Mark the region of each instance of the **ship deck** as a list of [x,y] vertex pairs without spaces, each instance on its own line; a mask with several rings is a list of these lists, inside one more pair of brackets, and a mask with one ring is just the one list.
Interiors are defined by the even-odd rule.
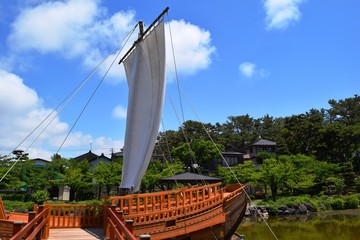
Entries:
[[62,240],[66,239],[77,240],[93,240],[104,239],[104,233],[103,229],[99,228],[61,228],[59,229],[50,229],[48,240]]

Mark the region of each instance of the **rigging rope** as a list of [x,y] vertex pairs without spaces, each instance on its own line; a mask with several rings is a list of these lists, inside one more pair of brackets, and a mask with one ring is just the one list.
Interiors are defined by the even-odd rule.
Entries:
[[[88,81],[105,61],[108,59],[118,46],[114,46],[113,48],[99,63],[80,83],[64,100],[43,119],[24,139],[7,155],[4,157],[7,158],[25,142],[29,137],[33,135],[35,131],[39,129],[53,114],[55,114],[53,117],[45,126],[25,150],[26,153],[38,139],[45,131],[49,126],[63,110],[65,107]],[[83,112],[90,102],[92,98],[112,66],[115,61],[135,30],[138,24],[136,24],[129,32],[124,38],[121,42],[122,42],[122,46],[112,63],[97,86],[90,98],[87,102],[83,109],[70,130],[66,136],[66,137],[57,151],[56,154],[58,154],[63,145],[78,121]],[[14,167],[20,159],[21,156],[19,156],[2,177],[0,180],[0,183]]]
[[[197,166],[200,166],[197,162],[195,154],[190,145],[189,138],[188,140],[187,136],[183,123],[185,123],[185,117],[182,100],[180,89],[180,84],[177,72],[177,66],[174,49],[174,45],[173,44],[171,26],[168,14],[167,13],[168,21],[168,25],[170,38],[172,53],[174,68],[175,75],[174,73],[175,82],[177,83],[177,87],[180,107],[181,111],[182,121],[180,121],[179,115],[178,115],[171,97],[169,97],[171,104],[175,114],[181,130],[185,139],[185,141],[188,146],[190,153],[190,160],[194,167],[196,163]],[[197,168],[193,168],[198,172],[198,174],[202,175],[201,169],[199,167],[195,167]],[[203,185],[205,183],[204,179],[201,179]]]
[[[64,144],[72,131],[82,115],[89,104],[95,95],[100,86],[103,82],[108,73],[114,64],[116,60],[120,54],[122,50],[130,38],[131,36],[138,24],[136,24],[133,28],[128,34],[126,38],[126,40],[124,44],[122,44],[122,47],[118,52],[110,65],[107,70],[104,74],[100,81],[94,90],[78,116],[68,133],[63,141],[60,146],[56,153],[57,154],[58,154]],[[117,46],[115,46],[109,54],[105,57],[101,63],[103,63],[107,58],[111,56],[112,53],[116,50]],[[100,63],[97,67],[101,65]],[[131,35],[130,33],[131,31]]]
[[[174,51],[174,47],[173,45],[171,32],[170,23],[169,24],[169,29],[172,49],[174,65],[175,69],[175,79],[178,87],[178,91],[180,102],[183,121],[185,123],[184,112],[182,105],[182,100],[181,95],[184,94],[184,96],[191,109],[202,126],[208,136],[210,140],[214,145],[216,149],[220,155],[222,160],[230,171],[237,183],[241,185],[241,186],[245,186],[239,180],[227,161],[218,147],[211,136],[209,132],[203,123],[200,119],[194,108],[186,95],[182,90],[178,78],[176,66],[176,61]],[[174,105],[171,99],[170,100],[171,104],[175,112],[176,117],[181,127],[180,128],[182,131],[185,138],[186,142],[190,149],[191,155],[195,156],[192,151],[184,128],[180,122],[179,117],[176,112],[175,109]],[[275,239],[278,240],[277,236],[269,225],[265,218],[260,214],[260,216]],[[244,191],[246,196],[249,200],[251,204],[255,205],[256,212],[258,212],[258,208],[257,207],[252,200],[247,192],[248,191]],[[201,175],[201,171],[199,167],[198,169]],[[203,184],[205,182],[203,178],[202,180]],[[194,159],[194,162],[196,162],[196,159]],[[215,234],[214,237],[216,238]]]
[[[199,122],[200,122],[203,128],[206,132],[210,140],[214,145],[221,157],[223,161],[226,165],[228,169],[229,170],[236,181],[236,182],[242,186],[244,186],[245,185],[241,183],[237,177],[235,173],[231,167],[214,141],[209,132],[206,128],[202,121],[200,119],[192,105],[187,97],[183,91],[184,96]],[[272,234],[275,239],[278,240],[278,239],[276,235],[273,231],[264,217],[260,214],[261,219],[262,219]],[[244,191],[246,196],[250,202],[250,203],[254,205],[255,207],[256,212],[258,212],[258,209],[247,192],[248,191]]]

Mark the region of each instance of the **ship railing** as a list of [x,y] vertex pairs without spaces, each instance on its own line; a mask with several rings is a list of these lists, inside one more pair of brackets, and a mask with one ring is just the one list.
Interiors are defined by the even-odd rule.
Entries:
[[117,210],[122,210],[124,219],[133,219],[135,224],[140,223],[158,221],[166,221],[184,216],[188,216],[200,212],[216,207],[222,204],[223,198],[223,190],[220,188],[222,183],[213,184],[202,186],[181,188],[176,190],[153,193],[139,194],[124,196],[113,196],[106,199],[111,205],[117,206]]

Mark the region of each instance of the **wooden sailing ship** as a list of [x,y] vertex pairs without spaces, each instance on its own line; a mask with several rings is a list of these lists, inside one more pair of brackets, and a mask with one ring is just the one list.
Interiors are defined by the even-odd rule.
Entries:
[[[39,233],[32,233],[47,239],[49,228],[63,227],[104,226],[106,235],[111,239],[143,239],[144,234],[152,239],[230,239],[240,223],[245,213],[246,207],[246,199],[245,186],[239,183],[222,187],[222,183],[188,186],[182,188],[152,193],[137,194],[143,176],[147,168],[155,146],[163,106],[165,87],[165,53],[164,14],[168,11],[168,7],[161,14],[145,31],[141,29],[138,39],[120,61],[124,65],[129,87],[129,95],[126,132],[125,137],[123,169],[121,187],[126,194],[122,196],[110,196],[105,198],[103,208],[99,207],[88,209],[82,206],[78,208],[55,206],[47,205],[41,212],[42,225],[44,229],[36,228]],[[20,231],[13,239],[19,239],[27,234]],[[121,238],[119,234],[125,231],[128,238]],[[131,221],[130,225],[124,224]]]

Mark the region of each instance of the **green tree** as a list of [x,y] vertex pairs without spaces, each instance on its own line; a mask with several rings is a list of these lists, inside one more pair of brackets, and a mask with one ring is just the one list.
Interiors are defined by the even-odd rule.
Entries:
[[356,174],[355,173],[353,170],[353,166],[351,162],[349,161],[342,165],[341,174],[344,181],[345,189],[347,191],[348,191],[354,187],[355,185]]
[[193,164],[197,164],[201,166],[206,165],[208,161],[215,159],[220,158],[220,153],[224,150],[223,146],[218,144],[215,146],[212,142],[208,140],[198,139],[199,140],[194,140],[189,143],[184,143],[177,147],[172,149],[172,155],[188,166],[192,166]]
[[337,101],[333,99],[329,100],[328,102],[331,107],[328,111],[328,119],[330,123],[337,122],[342,124],[346,126],[357,124],[360,122],[360,96],[356,95],[353,96],[355,97],[349,98],[345,98],[347,99]]
[[268,151],[263,151],[256,154],[256,160],[258,164],[262,164],[265,159],[274,158],[276,158],[276,154],[267,152]]
[[172,176],[176,174],[184,172],[184,165],[181,161],[176,161],[172,163],[166,162],[164,163],[160,161],[155,160],[150,162],[149,166],[142,180],[141,185],[141,192],[154,192],[156,187],[159,182],[159,178],[160,179],[164,177]]
[[22,184],[22,182],[19,177],[19,173],[18,168],[14,168],[14,170],[10,172],[11,166],[15,163],[13,159],[3,155],[0,161],[0,178],[1,176],[2,180],[0,183],[0,189],[13,190],[19,190]]
[[223,128],[222,133],[227,140],[225,147],[228,150],[234,150],[239,151],[246,146],[250,144],[259,138],[259,133],[255,130],[257,130],[255,120],[247,114],[248,115],[234,116],[229,116],[227,121],[223,124]]
[[92,177],[90,170],[90,165],[86,159],[84,161],[78,162],[74,160],[70,160],[68,165],[64,170],[63,168],[64,173],[58,173],[59,175],[58,179],[54,180],[57,185],[69,186],[74,194],[74,197],[75,201],[79,201],[84,190],[86,190],[92,187],[93,186]]
[[110,195],[111,188],[114,186],[119,185],[121,179],[122,165],[118,162],[114,162],[106,163],[100,162],[98,166],[94,168],[93,173],[93,177],[95,181],[98,186],[98,197],[100,200],[101,194],[101,190],[104,185],[106,188],[107,195]]
[[226,167],[219,166],[217,174],[222,178],[223,178],[223,184],[227,184],[236,183],[238,181],[245,184],[255,182],[256,178],[255,173],[256,175],[256,171],[255,164],[251,161],[246,161],[242,164],[239,164],[235,166],[230,169]]
[[285,162],[293,166],[291,167],[292,171],[289,173],[288,178],[285,183],[286,189],[290,190],[294,195],[298,194],[299,192],[303,192],[314,186],[315,184],[316,175],[313,170],[314,160],[310,157],[303,155],[284,155],[279,157],[279,162]]
[[259,180],[270,187],[273,201],[276,201],[277,194],[279,189],[284,189],[286,186],[287,180],[288,182],[290,178],[293,173],[294,169],[294,166],[288,162],[283,162],[273,158],[269,158],[271,159],[266,159],[259,169]]
[[24,170],[23,175],[25,183],[26,181],[27,187],[32,189],[32,191],[38,191],[47,189],[51,184],[50,184],[48,176],[48,172],[45,168],[33,165],[34,164],[30,161],[27,165],[26,172]]
[[312,109],[304,114],[294,115],[293,116],[284,118],[284,125],[281,131],[282,137],[286,140],[286,144],[290,153],[295,155],[298,154],[313,155],[320,141],[320,132],[324,126],[324,122],[325,110],[320,110]]

